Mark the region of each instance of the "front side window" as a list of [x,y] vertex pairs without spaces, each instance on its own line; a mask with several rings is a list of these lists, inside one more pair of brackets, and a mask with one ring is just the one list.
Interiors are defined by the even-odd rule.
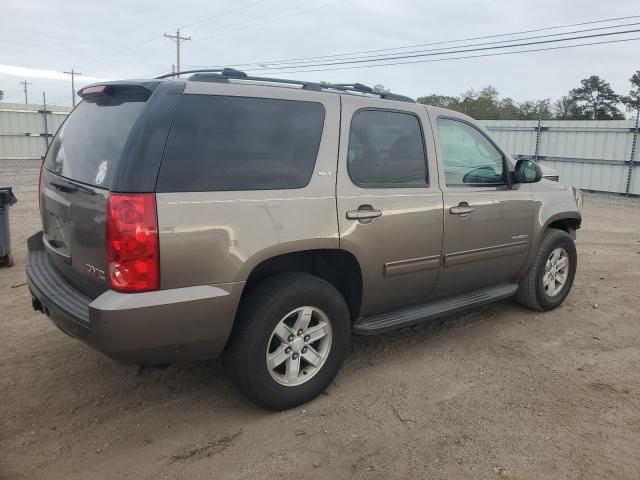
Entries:
[[461,185],[498,185],[506,183],[505,176],[503,155],[480,131],[465,122],[444,118],[439,118],[437,123],[440,137],[441,152],[443,160],[446,184],[450,186]]
[[321,103],[262,98],[198,95],[185,95],[178,106],[167,142],[158,179],[157,191],[166,192],[230,191],[302,188],[308,184],[314,169],[323,130],[325,111]]
[[423,187],[427,185],[426,158],[421,128],[418,118],[411,114],[379,110],[361,110],[354,115],[351,123],[347,161],[349,175],[355,184],[364,188]]

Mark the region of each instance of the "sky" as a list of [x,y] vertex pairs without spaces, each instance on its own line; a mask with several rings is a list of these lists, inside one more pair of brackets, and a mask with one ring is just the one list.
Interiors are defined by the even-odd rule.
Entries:
[[[46,92],[48,104],[71,105],[71,76],[61,73],[72,68],[84,74],[76,78],[76,88],[101,80],[147,77],[170,71],[175,61],[175,45],[164,33],[174,34],[177,28],[192,40],[183,42],[182,67],[252,64],[243,68],[253,73],[268,72],[270,76],[341,83],[383,84],[394,92],[416,97],[432,93],[456,95],[468,89],[492,85],[502,94],[518,101],[560,97],[579,84],[579,80],[595,74],[609,82],[617,93],[626,94],[629,89],[628,79],[640,66],[640,40],[570,49],[491,57],[342,70],[331,70],[341,65],[316,67],[313,72],[275,72],[269,62],[389,48],[499,34],[640,14],[640,3],[627,0],[539,0],[535,2],[515,0],[440,1],[426,0],[183,0],[179,1],[153,0],[93,2],[70,0],[3,0],[0,15],[0,87],[5,93],[4,102],[24,102],[23,86],[17,83],[27,79],[30,103],[41,103],[42,91]],[[640,37],[639,32],[613,37],[588,39],[581,42]],[[640,17],[606,24],[639,23],[622,29],[640,29]],[[476,40],[446,46],[492,41]],[[599,26],[572,27],[566,31]],[[523,35],[538,35],[563,30]]]

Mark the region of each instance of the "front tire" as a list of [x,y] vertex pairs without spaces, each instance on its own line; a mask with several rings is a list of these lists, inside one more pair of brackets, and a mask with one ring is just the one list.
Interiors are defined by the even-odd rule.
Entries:
[[283,410],[308,402],[324,391],[335,377],[345,358],[349,343],[351,326],[349,310],[343,297],[330,283],[307,273],[287,273],[268,278],[255,287],[245,296],[239,309],[233,333],[223,359],[224,365],[232,380],[246,397],[263,407],[274,410]]
[[523,305],[534,310],[543,311],[551,310],[559,306],[567,296],[572,286],[575,276],[577,264],[577,254],[574,241],[569,234],[561,230],[549,228],[545,233],[529,271],[520,282],[517,294],[517,300]]

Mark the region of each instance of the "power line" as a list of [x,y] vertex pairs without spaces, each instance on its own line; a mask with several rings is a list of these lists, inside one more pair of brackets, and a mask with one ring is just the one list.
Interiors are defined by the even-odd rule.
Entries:
[[294,16],[311,11],[314,11],[339,1],[341,0],[333,0],[319,6],[310,9],[306,9],[295,12],[297,8],[307,5],[316,1],[317,0],[308,0],[301,2],[293,8],[286,8],[257,18],[254,20],[263,20],[256,23],[252,23],[243,25],[231,25],[226,28],[220,29],[200,36],[199,41],[215,34],[224,33],[232,33],[244,29],[257,26],[274,21],[276,21],[284,17],[290,16]]
[[[161,68],[163,69],[156,70],[152,72],[143,74],[141,78],[153,78],[157,76],[162,74],[167,73],[167,68]],[[171,66],[175,68],[175,64]],[[187,68],[186,66],[183,68]]]
[[[216,34],[224,33],[226,34],[247,28],[256,26],[273,21],[276,21],[288,16],[294,16],[311,11],[318,10],[341,0],[333,0],[314,8],[301,10],[296,12],[295,9],[313,2],[317,0],[309,0],[299,3],[295,8],[286,8],[260,17],[256,18],[263,21],[255,23],[242,25],[230,25],[225,29],[224,27],[213,32],[199,36],[198,41]],[[166,68],[161,71],[166,73]],[[152,55],[158,52],[152,52]],[[275,14],[276,18],[272,18]]]
[[[447,44],[468,41],[481,40],[505,37],[509,36],[575,27],[622,20],[635,19],[640,18],[640,15],[618,17],[584,22],[532,29],[525,30],[514,32],[479,36],[417,44],[397,47],[358,51],[311,57],[292,58],[281,60],[259,61],[248,63],[240,63],[229,66],[237,67],[248,66],[273,65],[302,61],[319,60],[371,53],[386,52],[398,50]],[[200,67],[219,67],[216,65],[201,65]],[[613,28],[613,26],[609,26],[604,28]]]
[[[343,70],[361,69],[365,68],[382,67],[422,63],[429,63],[456,60],[479,58],[527,53],[575,48],[579,47],[612,44],[640,40],[640,36],[623,39],[584,43],[571,45],[564,45],[552,47],[546,47],[534,49],[519,50],[508,52],[491,53],[485,54],[466,56],[449,57],[433,59],[406,61],[383,64],[361,65],[332,68],[313,69],[285,72],[288,73],[297,73],[320,72]],[[273,72],[258,71],[262,74],[268,74]]]
[[85,63],[78,66],[82,67],[94,64],[101,61],[131,50],[152,42],[153,41],[158,39],[155,35],[154,37],[134,44],[119,50],[113,52]]
[[[489,42],[477,43],[463,45],[459,45],[452,47],[444,47],[422,50],[416,50],[403,52],[404,55],[441,51],[444,53],[456,53],[454,52],[445,52],[455,48],[468,48],[472,47],[514,42],[561,36],[617,28],[640,25],[640,22],[627,23],[604,27],[599,27],[587,29],[576,30],[560,33],[540,35],[516,38],[508,40],[501,40]],[[394,59],[397,54],[382,54],[376,55],[350,57],[346,60],[350,61],[372,59],[382,59],[386,58]],[[288,63],[282,64],[282,68],[297,67],[301,65]],[[566,39],[559,39],[556,41],[562,41]],[[618,32],[608,32],[614,34]],[[273,66],[279,66],[277,64]]]
[[[108,54],[89,61],[80,65],[81,67],[93,64],[103,60],[129,51],[157,40],[156,35],[147,39],[128,46],[122,49],[120,49]],[[180,27],[181,29],[186,28],[206,22],[210,20],[220,18],[248,8],[264,1],[265,0],[258,0],[236,9],[230,10],[216,14]],[[152,51],[153,52],[164,50],[160,48]]]
[[[279,13],[283,13],[286,14],[279,17],[280,18],[270,19],[269,17],[273,16],[273,13],[258,17],[258,21],[259,19],[266,19],[261,22],[256,23],[247,25],[228,25],[226,30],[223,26],[223,28],[207,34],[201,35],[197,40],[202,40],[202,38],[206,38],[214,34],[223,33],[229,33],[246,28],[251,27],[274,20],[277,20],[296,8],[311,3],[317,0],[308,0],[301,3],[292,9],[288,8],[275,12],[275,16]],[[149,53],[147,53],[146,58],[148,58],[152,55],[154,55],[163,50],[162,48],[153,50]],[[201,23],[210,20],[211,17],[194,23],[189,25]],[[318,8],[322,8],[329,4],[336,2],[340,0],[334,0],[327,3]],[[303,10],[292,14],[296,15],[310,10]],[[260,2],[255,2],[249,5],[253,5]],[[165,73],[166,69],[165,69],[160,70]],[[230,13],[230,11],[226,13]]]
[[[490,39],[523,34],[581,26],[614,21],[640,18],[640,15],[620,17],[569,24],[520,31],[508,33],[488,35],[451,40],[440,41],[420,44],[409,45],[398,47],[368,50],[320,56],[274,61],[254,62],[253,65],[264,64],[272,64],[321,59],[325,59],[355,55],[380,52],[422,47],[467,41]],[[252,64],[239,64],[242,66]]]
[[25,104],[28,104],[28,86],[33,84],[30,81],[29,83],[26,79],[23,81],[18,82],[18,84],[23,85],[23,88],[25,100]]
[[445,52],[435,52],[386,56],[383,58],[375,58],[318,63],[311,63],[292,66],[286,66],[268,69],[274,71],[286,71],[292,68],[299,68],[356,64],[382,62],[390,60],[399,60],[422,57],[435,56],[449,54],[461,53],[517,47],[561,42],[591,38],[604,37],[614,35],[619,35],[640,32],[640,29],[629,30],[577,36],[558,39],[545,40],[541,40],[530,42],[524,42],[476,48],[467,48]]
[[265,0],[258,0],[253,2],[252,2],[238,8],[219,13],[191,23],[182,26],[179,28],[187,28],[204,23],[212,19],[217,19],[249,8],[255,5],[263,2]]

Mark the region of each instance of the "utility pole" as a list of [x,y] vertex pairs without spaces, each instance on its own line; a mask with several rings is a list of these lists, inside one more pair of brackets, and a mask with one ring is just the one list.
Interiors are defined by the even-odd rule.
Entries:
[[27,81],[28,80],[23,80],[25,81],[18,82],[18,84],[23,85],[25,100],[25,104],[28,104],[28,85],[32,85],[32,83]]
[[80,72],[76,72],[72,67],[71,71],[64,71],[63,73],[67,74],[71,76],[71,80],[72,100],[72,106],[74,107],[76,106],[76,102],[75,81],[75,76],[78,75],[82,75],[82,73]]
[[[169,35],[164,32],[164,37],[168,38],[173,41],[176,45],[176,64],[177,72],[180,72],[180,46],[182,41],[190,41],[192,37],[182,37],[178,28],[175,35]],[[178,79],[180,76],[178,74]]]

